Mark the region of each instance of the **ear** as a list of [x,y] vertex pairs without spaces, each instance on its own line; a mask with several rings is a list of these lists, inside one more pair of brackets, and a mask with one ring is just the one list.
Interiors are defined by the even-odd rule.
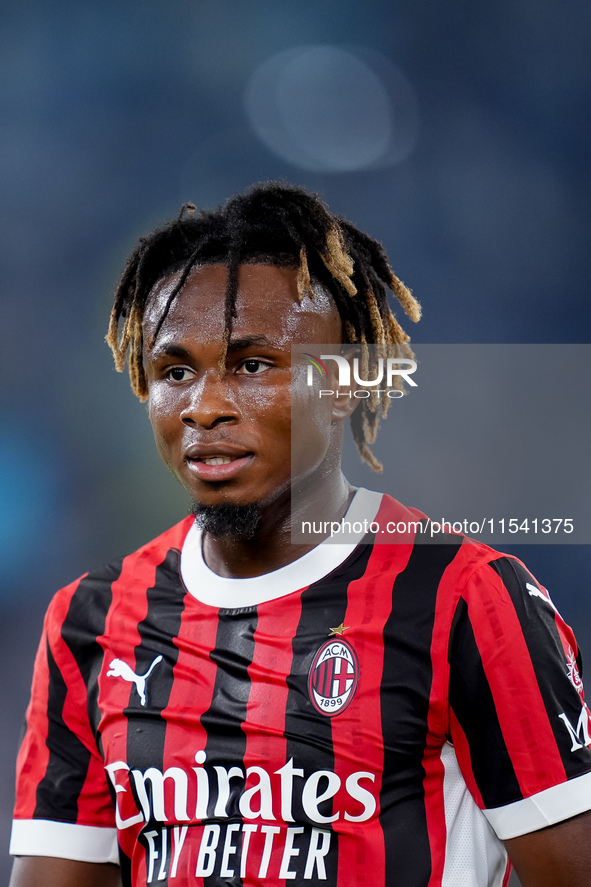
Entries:
[[[360,403],[360,399],[354,396],[355,384],[339,386],[339,378],[336,366],[332,372],[331,387],[334,392],[332,396],[332,403],[331,418],[333,422],[341,422],[349,418]],[[360,356],[360,349],[356,344],[344,345],[341,351],[341,355],[346,358],[351,367],[354,358]]]

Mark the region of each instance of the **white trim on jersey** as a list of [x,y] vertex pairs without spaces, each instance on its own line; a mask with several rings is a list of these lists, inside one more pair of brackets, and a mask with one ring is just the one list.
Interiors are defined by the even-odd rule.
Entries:
[[446,742],[442,748],[440,758],[444,768],[443,794],[446,829],[446,839],[445,860],[441,887],[502,887],[507,865],[507,852],[472,797],[462,776],[453,746]]
[[484,814],[500,839],[505,840],[535,831],[568,819],[591,809],[591,772],[589,772],[547,789],[530,797],[512,803],[502,807],[483,810]]
[[13,819],[9,853],[13,856],[39,856],[59,858],[95,863],[119,863],[117,836],[117,828],[97,827],[40,819],[27,820]]
[[[346,560],[363,537],[364,533],[350,534],[354,541],[346,544],[324,541],[298,559],[275,571],[255,577],[239,579],[222,577],[210,570],[203,559],[201,531],[193,524],[184,541],[181,556],[181,575],[185,586],[190,593],[201,602],[208,605],[230,609],[253,606],[281,597],[308,586],[332,572]],[[372,523],[378,512],[383,494],[361,488],[356,493],[346,514],[346,521]]]

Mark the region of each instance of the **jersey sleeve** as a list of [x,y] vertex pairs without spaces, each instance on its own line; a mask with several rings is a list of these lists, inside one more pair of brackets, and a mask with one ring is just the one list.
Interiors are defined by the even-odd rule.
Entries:
[[560,617],[548,594],[517,559],[502,556],[478,568],[464,586],[454,617],[449,646],[449,669],[450,734],[462,774],[474,798],[500,839],[507,839],[546,827],[591,809],[591,715],[584,700],[580,656],[573,633]]
[[99,647],[88,625],[81,626],[77,636],[77,643],[73,643],[72,602],[82,580],[57,593],[47,613],[35,663],[31,697],[26,717],[26,727],[17,762],[16,800],[10,849],[14,856],[47,856],[91,862],[118,862],[114,809],[91,717],[92,654]]

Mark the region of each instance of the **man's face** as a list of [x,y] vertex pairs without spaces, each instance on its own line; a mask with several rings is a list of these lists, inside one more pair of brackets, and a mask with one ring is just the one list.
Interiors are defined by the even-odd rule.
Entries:
[[[258,264],[240,266],[236,316],[229,345],[225,371],[220,375],[219,362],[223,351],[224,315],[227,269],[222,263],[195,268],[173,303],[154,341],[154,332],[168,296],[180,277],[176,273],[158,283],[149,300],[144,321],[144,358],[149,390],[149,413],[159,454],[196,503],[203,505],[244,505],[257,502],[264,507],[289,490],[291,471],[291,344],[341,342],[341,319],[329,295],[317,286],[315,298],[297,299],[296,270]],[[309,475],[327,470],[331,441],[331,405],[325,401],[309,417],[301,474]]]

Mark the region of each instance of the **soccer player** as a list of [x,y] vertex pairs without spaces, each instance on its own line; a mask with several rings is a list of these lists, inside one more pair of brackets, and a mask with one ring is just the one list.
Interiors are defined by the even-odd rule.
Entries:
[[[217,211],[196,213],[186,204],[179,218],[140,240],[119,283],[107,338],[120,371],[127,357],[133,389],[147,404],[160,456],[194,501],[194,514],[136,552],[82,578],[56,594],[46,618],[18,766],[17,798],[11,852],[17,857],[10,887],[109,887],[113,885],[217,885],[326,884],[332,887],[501,887],[508,879],[507,849],[525,887],[591,886],[591,743],[576,642],[544,590],[518,561],[454,533],[425,545],[427,518],[387,496],[351,488],[340,470],[343,425],[349,417],[361,457],[377,468],[370,446],[385,406],[381,394],[364,401],[335,396],[320,397],[308,414],[304,446],[291,453],[292,406],[304,391],[306,374],[291,365],[291,344],[342,343],[362,354],[365,342],[406,347],[408,339],[387,304],[389,288],[411,320],[419,320],[419,305],[391,269],[381,246],[349,222],[331,214],[315,195],[284,184],[268,183],[238,195]],[[291,486],[335,520],[406,523],[413,528],[401,544],[373,544],[373,532],[348,544],[291,543]]]

